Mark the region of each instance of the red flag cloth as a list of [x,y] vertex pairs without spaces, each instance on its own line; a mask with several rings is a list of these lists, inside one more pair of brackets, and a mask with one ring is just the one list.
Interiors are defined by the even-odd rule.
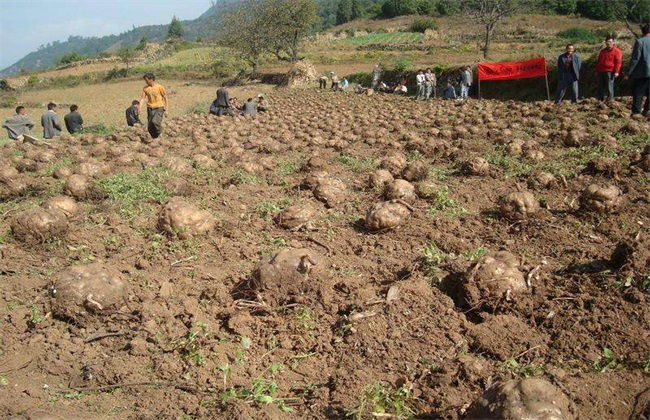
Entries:
[[531,60],[515,62],[489,63],[478,63],[478,76],[479,80],[507,80],[528,78],[543,77],[547,75],[547,70],[545,58],[536,58]]

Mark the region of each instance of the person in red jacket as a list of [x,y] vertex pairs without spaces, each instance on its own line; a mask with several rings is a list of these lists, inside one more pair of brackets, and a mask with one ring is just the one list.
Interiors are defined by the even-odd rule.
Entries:
[[607,100],[610,103],[614,98],[614,79],[619,76],[622,64],[622,52],[615,45],[615,39],[609,35],[605,41],[605,48],[601,49],[598,58],[596,66],[597,86],[597,99],[601,101],[605,101],[605,85],[608,93]]

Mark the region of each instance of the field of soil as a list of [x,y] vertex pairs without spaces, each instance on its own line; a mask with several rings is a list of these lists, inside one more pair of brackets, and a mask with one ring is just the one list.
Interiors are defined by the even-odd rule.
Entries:
[[165,120],[163,137],[153,142],[141,127],[108,135],[84,134],[43,143],[5,143],[0,156],[0,416],[14,418],[373,418],[488,418],[638,419],[650,417],[650,125],[648,119],[630,119],[629,100],[606,106],[592,100],[564,104],[485,101],[416,101],[392,96],[362,96],[309,90],[274,90],[268,111],[252,118],[188,114]]

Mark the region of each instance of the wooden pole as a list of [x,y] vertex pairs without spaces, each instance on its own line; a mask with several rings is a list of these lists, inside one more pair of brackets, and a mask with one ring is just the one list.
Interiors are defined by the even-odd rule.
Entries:
[[478,87],[479,99],[482,99],[481,91],[481,87],[480,78],[478,78]]
[[545,75],[546,84],[547,96],[547,97],[550,102],[550,92],[548,80],[548,71]]

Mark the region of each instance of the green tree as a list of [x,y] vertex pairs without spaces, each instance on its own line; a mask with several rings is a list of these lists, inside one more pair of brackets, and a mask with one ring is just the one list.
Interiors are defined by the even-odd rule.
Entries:
[[69,64],[75,62],[84,60],[86,58],[82,55],[81,55],[75,51],[73,51],[66,54],[59,58],[58,63],[58,65],[62,65]]
[[135,49],[129,47],[125,47],[125,48],[120,49],[117,54],[118,56],[126,66],[127,71],[128,70],[130,65],[134,60],[136,55],[136,53]]
[[166,39],[182,39],[184,36],[184,30],[180,21],[176,16],[173,16],[172,20],[169,26]]
[[134,48],[139,51],[143,51],[145,49],[148,42],[148,39],[146,35],[140,39],[138,45]]
[[221,11],[222,17],[222,24],[219,34],[219,40],[226,46],[231,48],[239,53],[242,59],[249,63],[252,67],[252,77],[257,75],[260,58],[264,52],[271,48],[272,42],[265,29],[270,25],[266,20],[268,17],[265,11],[265,0],[244,0],[238,3],[229,5]]
[[336,24],[339,25],[347,22],[352,20],[353,12],[353,0],[340,0],[338,4],[336,15]]
[[264,5],[261,12],[267,16],[263,19],[267,24],[265,29],[271,41],[272,51],[278,56],[282,53],[288,54],[290,60],[294,61],[298,60],[299,44],[301,40],[318,20],[316,4],[314,0],[264,0]]
[[382,6],[382,13],[387,17],[393,17],[418,13],[418,8],[419,0],[386,0]]
[[352,0],[351,13],[351,20],[355,20],[363,17],[364,15],[363,7],[360,1],[361,0]]

